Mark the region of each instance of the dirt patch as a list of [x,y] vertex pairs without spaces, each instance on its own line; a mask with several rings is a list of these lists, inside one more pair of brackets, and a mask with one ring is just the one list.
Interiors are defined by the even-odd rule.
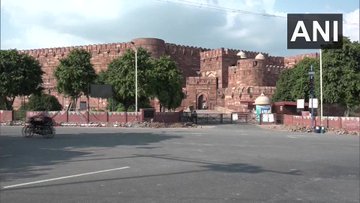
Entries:
[[[299,126],[294,126],[276,125],[258,125],[263,128],[276,130],[292,132],[296,132],[311,133],[314,131],[313,129],[309,127]],[[360,131],[349,131],[342,129],[334,129],[330,128],[325,130],[325,134],[327,132],[333,133],[339,135],[349,135],[360,136]]]

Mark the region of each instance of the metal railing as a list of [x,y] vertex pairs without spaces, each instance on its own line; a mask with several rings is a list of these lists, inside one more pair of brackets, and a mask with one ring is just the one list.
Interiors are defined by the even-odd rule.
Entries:
[[233,124],[248,123],[249,119],[249,115],[246,113],[202,113],[184,112],[181,116],[181,121],[184,122],[192,122],[198,124]]

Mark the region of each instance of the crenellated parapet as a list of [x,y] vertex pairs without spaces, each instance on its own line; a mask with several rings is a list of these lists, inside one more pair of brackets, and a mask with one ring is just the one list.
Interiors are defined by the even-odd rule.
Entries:
[[[214,49],[201,52],[200,55],[201,60],[211,59],[223,57],[233,57],[238,58],[237,54],[241,51],[245,53],[246,54],[246,58],[255,58],[256,55],[260,53],[258,52],[250,51],[246,50],[230,49],[222,48],[218,48],[220,49]],[[270,56],[268,54],[268,53],[261,53],[266,57]]]
[[187,77],[186,80],[186,84],[189,85],[216,85],[216,78],[200,77]]
[[180,45],[168,43],[166,43],[165,46],[165,51],[170,55],[185,55],[194,56],[194,55],[198,56],[200,52],[204,51],[205,50],[209,50],[204,48],[191,46]]
[[230,49],[220,48],[218,49],[207,50],[200,53],[200,58],[203,60],[209,59],[222,57],[229,56],[236,56],[239,50]]
[[284,57],[274,56],[268,56],[267,59],[267,64],[275,65],[284,66]]
[[278,74],[284,70],[288,69],[290,68],[286,66],[272,65],[267,65],[265,66],[266,72],[267,72],[271,74]]
[[311,53],[307,54],[301,54],[293,56],[290,56],[284,57],[284,65],[287,66],[292,67],[294,66],[306,57],[311,58],[319,58],[319,54],[317,53]]
[[76,46],[64,47],[48,48],[36,49],[24,50],[20,50],[19,52],[28,54],[37,58],[38,57],[42,56],[43,57],[51,57],[62,56],[66,55],[71,51],[75,49],[83,49],[89,52],[93,55],[94,55],[102,53],[112,54],[110,53],[117,54],[124,50],[132,48],[130,43],[110,43],[108,44],[96,44],[90,45]]

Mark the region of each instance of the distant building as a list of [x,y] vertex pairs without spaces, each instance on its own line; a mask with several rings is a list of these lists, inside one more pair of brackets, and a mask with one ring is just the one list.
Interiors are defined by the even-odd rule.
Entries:
[[[306,56],[311,57],[316,57],[316,54],[301,55],[290,57],[274,57],[267,54],[247,51],[224,49],[224,48],[212,50],[204,48],[185,46],[167,43],[160,39],[152,38],[140,38],[132,40],[136,47],[142,47],[148,50],[151,54],[151,56],[157,58],[163,55],[168,55],[177,63],[178,67],[183,73],[184,81],[183,90],[186,96],[179,109],[185,109],[189,108],[204,109],[227,108],[237,111],[247,112],[253,108],[254,99],[262,93],[264,93],[271,98],[275,89],[275,85],[281,71],[287,68],[291,68],[299,61]],[[53,73],[58,64],[60,59],[64,58],[72,49],[79,48],[89,51],[92,55],[91,61],[97,73],[103,70],[107,69],[108,64],[114,59],[120,56],[128,49],[132,48],[131,42],[117,43],[69,47],[52,48],[28,50],[21,50],[20,52],[30,55],[37,59],[40,63],[45,73],[43,77],[45,92],[56,96],[61,104],[65,107],[69,105],[70,99],[58,94],[55,87],[56,83]],[[104,109],[107,103],[105,99],[90,98],[90,109]],[[26,98],[16,98],[14,105],[14,109],[19,108]],[[81,97],[78,102],[78,106],[88,100],[84,97]],[[151,102],[158,111],[160,106],[156,100]]]

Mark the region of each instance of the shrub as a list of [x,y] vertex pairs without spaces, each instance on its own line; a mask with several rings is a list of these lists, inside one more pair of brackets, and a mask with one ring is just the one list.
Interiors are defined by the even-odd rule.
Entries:
[[34,94],[36,95],[31,95],[29,101],[26,106],[26,109],[32,111],[59,111],[62,109],[62,105],[59,102],[55,96],[46,94],[37,94],[39,95]]

